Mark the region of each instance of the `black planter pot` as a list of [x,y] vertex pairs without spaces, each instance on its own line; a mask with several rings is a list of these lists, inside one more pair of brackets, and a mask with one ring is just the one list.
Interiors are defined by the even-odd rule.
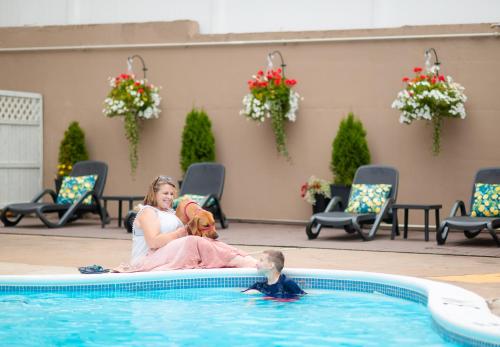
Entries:
[[55,189],[56,194],[58,194],[64,177],[63,176],[59,176],[54,179]]
[[327,206],[330,201],[330,199],[325,197],[324,195],[319,194],[315,194],[315,200],[316,202],[313,206],[312,204],[313,214],[324,212]]
[[331,184],[330,186],[332,199],[335,196],[339,196],[342,200],[340,208],[336,207],[333,211],[344,211],[347,207],[348,200],[350,194],[351,186],[340,185],[336,184]]

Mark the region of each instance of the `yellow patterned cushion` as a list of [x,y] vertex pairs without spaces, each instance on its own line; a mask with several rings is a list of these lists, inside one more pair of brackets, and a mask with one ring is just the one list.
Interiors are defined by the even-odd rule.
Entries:
[[476,217],[500,217],[500,184],[492,184],[476,183],[475,186],[475,190],[473,203],[472,207],[471,216]]
[[350,213],[379,213],[382,207],[390,193],[392,185],[388,184],[353,184],[351,188],[351,193],[347,209],[344,211]]
[[[93,190],[97,179],[97,175],[89,175],[87,176],[67,176],[63,179],[59,193],[57,197],[57,204],[72,204],[76,202],[80,197],[88,191]],[[92,197],[90,196],[85,199],[83,203],[88,205],[92,203]]]

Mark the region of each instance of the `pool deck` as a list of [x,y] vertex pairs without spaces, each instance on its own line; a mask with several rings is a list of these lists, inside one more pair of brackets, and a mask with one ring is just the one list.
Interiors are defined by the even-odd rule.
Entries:
[[[364,242],[354,235],[350,235],[338,229],[323,229],[318,239],[308,241],[303,226],[231,222],[228,229],[219,231],[221,240],[252,253],[271,248],[280,249],[285,253],[287,267],[369,271],[412,276],[451,283],[477,293],[486,299],[493,313],[500,316],[500,248],[496,247],[490,235],[485,233],[472,240],[466,239],[462,233],[451,233],[445,246],[438,246],[435,241],[435,233],[431,232],[429,243],[424,241],[424,233],[420,230],[410,230],[407,241],[400,236],[390,241],[390,229],[381,229],[374,241]],[[95,220],[83,220],[61,229],[47,229],[38,220],[28,218],[15,228],[0,227],[0,275],[13,274],[19,275],[34,274],[65,274],[78,273],[77,266],[98,264],[108,267],[113,267],[129,258],[132,236],[116,226],[116,220],[102,230]]]

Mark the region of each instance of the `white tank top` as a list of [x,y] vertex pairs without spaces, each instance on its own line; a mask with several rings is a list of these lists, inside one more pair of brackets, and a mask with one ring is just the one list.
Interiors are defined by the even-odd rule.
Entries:
[[148,252],[149,248],[145,240],[144,233],[143,229],[139,228],[136,223],[137,219],[145,209],[150,209],[154,210],[160,222],[160,233],[168,233],[174,231],[184,225],[182,223],[175,214],[175,210],[169,210],[168,212],[162,211],[154,207],[147,205],[141,207],[140,211],[139,211],[133,224],[133,241],[131,259],[131,264],[134,265],[138,259],[144,257]]

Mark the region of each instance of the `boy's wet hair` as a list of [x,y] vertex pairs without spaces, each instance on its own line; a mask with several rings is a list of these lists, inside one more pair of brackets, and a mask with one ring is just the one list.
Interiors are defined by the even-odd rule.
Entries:
[[272,262],[278,272],[281,272],[284,266],[284,256],[282,252],[281,251],[271,250],[265,250],[263,253],[267,255],[270,262]]

